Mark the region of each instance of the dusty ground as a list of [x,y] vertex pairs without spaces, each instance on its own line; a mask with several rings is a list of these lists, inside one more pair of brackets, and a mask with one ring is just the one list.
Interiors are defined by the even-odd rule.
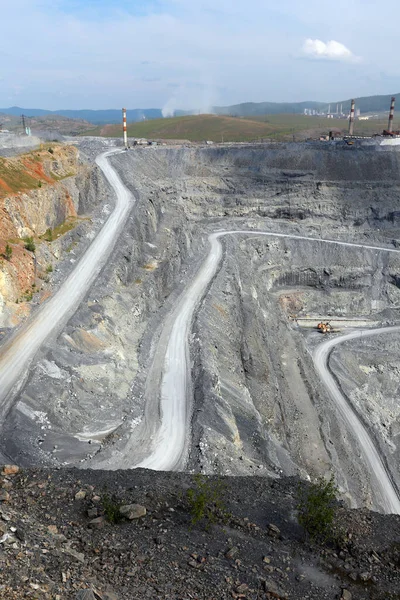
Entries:
[[[340,151],[310,144],[247,148],[142,148],[111,159],[127,186],[134,190],[139,199],[112,258],[86,300],[56,341],[41,350],[3,430],[3,452],[21,465],[44,464],[116,467],[142,420],[145,380],[163,319],[203,259],[207,246],[207,234],[215,229],[244,228],[286,232],[351,241],[397,245],[400,238],[397,205],[399,189],[399,154],[344,147]],[[343,434],[343,425],[314,372],[309,352],[317,338],[296,325],[294,316],[337,316],[395,323],[399,319],[398,258],[370,251],[326,246],[321,243],[236,236],[224,238],[225,260],[199,310],[193,325],[192,350],[194,390],[191,445],[188,468],[208,473],[316,476],[334,472],[343,494],[351,505],[375,505],[368,472],[359,454],[355,440]],[[399,415],[392,409],[382,448],[394,480],[399,482],[396,442]],[[100,150],[102,143],[82,140],[81,150],[91,160]],[[378,437],[383,429],[374,426],[378,413],[362,413]],[[393,386],[386,386],[379,399],[393,392]],[[340,379],[342,372],[333,359],[332,366]]]
[[[95,589],[102,600],[180,599],[215,600],[234,598],[246,600],[266,599],[317,600],[323,599],[385,600],[398,598],[400,579],[399,531],[400,517],[385,517],[376,513],[338,509],[338,520],[342,531],[340,545],[310,543],[297,523],[296,504],[298,481],[292,478],[277,481],[259,477],[213,479],[222,486],[219,498],[227,517],[206,529],[204,520],[192,526],[186,490],[197,487],[191,475],[142,471],[83,471],[63,470],[28,470],[1,477],[0,530],[0,599],[9,600],[24,598],[84,600],[83,590]],[[146,516],[111,524],[105,519],[104,498],[112,499],[112,506],[136,503],[146,508]]]

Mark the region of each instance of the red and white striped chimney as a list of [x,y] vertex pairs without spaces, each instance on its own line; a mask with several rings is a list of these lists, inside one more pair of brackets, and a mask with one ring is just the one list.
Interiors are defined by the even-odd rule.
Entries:
[[123,131],[124,145],[125,149],[128,149],[127,129],[127,125],[126,108],[123,108],[122,110],[123,122]]
[[355,107],[355,101],[353,98],[351,101],[351,106],[349,122],[349,134],[351,137],[354,133],[354,127]]
[[388,131],[390,134],[393,130],[394,109],[395,105],[395,97],[392,97],[391,99],[391,103],[389,115],[388,127]]

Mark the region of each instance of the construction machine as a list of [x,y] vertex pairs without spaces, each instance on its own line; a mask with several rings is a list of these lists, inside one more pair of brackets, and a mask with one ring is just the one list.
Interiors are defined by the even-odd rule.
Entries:
[[330,333],[334,330],[333,329],[329,322],[320,322],[319,324],[318,322],[317,328],[322,334]]

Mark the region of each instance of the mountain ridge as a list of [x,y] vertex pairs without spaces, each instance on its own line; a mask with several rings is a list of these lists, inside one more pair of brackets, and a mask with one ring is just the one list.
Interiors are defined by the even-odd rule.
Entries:
[[[330,105],[331,113],[335,111],[337,105],[342,106],[343,112],[349,112],[351,99],[327,102],[310,101],[294,102],[247,102],[231,105],[210,107],[210,112],[218,115],[241,116],[258,116],[268,114],[302,114],[306,108],[327,112]],[[69,118],[85,120],[95,125],[120,123],[122,119],[121,109],[106,109],[96,110],[88,109],[66,110],[62,109],[54,111],[42,109],[23,108],[14,106],[7,108],[0,108],[0,113],[17,116],[24,114],[29,117],[33,117],[49,115],[58,115]],[[389,109],[391,96],[400,97],[400,92],[397,94],[366,96],[355,98],[356,106],[362,113],[369,112],[387,112]],[[162,109],[158,108],[136,109],[127,109],[127,122],[135,122],[146,120],[163,118]],[[174,116],[179,116],[197,114],[196,110],[178,110],[174,110]]]

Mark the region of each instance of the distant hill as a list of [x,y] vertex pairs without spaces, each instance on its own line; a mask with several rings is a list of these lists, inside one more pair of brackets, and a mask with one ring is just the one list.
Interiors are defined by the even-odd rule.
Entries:
[[[150,120],[143,122],[128,124],[128,137],[135,137],[152,139],[202,141],[208,140],[216,142],[235,142],[259,140],[271,140],[282,141],[295,139],[299,141],[310,138],[317,138],[321,135],[326,135],[332,129],[344,133],[348,131],[348,119],[328,119],[324,117],[310,117],[299,114],[281,114],[246,117],[235,117],[220,115],[197,115]],[[380,120],[356,121],[355,133],[369,135],[381,132],[387,124],[387,119]],[[90,135],[109,137],[122,137],[122,128],[120,124],[101,126],[86,132]],[[395,129],[400,127],[395,119]]]
[[[336,109],[337,104],[342,106],[344,113],[350,112],[351,99],[346,100],[336,100],[329,103],[315,102],[314,101],[293,103],[273,103],[269,102],[253,103],[243,103],[235,105],[222,107],[213,107],[213,113],[221,115],[242,116],[247,117],[264,115],[269,114],[303,114],[306,107],[320,111],[327,112],[330,106],[333,113]],[[389,111],[391,96],[397,97],[400,105],[400,92],[398,94],[371,96],[355,98],[356,108],[360,109],[361,113],[374,112],[378,113]]]
[[[213,114],[222,116],[255,117],[264,115],[287,114],[297,115],[303,114],[305,108],[313,109],[327,113],[330,103],[331,111],[335,111],[337,105],[342,105],[343,112],[349,112],[351,99],[345,100],[336,100],[329,103],[324,102],[308,101],[293,103],[262,102],[258,103],[248,102],[227,106],[217,106],[210,109]],[[49,115],[65,117],[71,119],[88,122],[95,125],[118,124],[122,121],[121,109],[93,110],[65,110],[49,111],[41,109],[14,107],[0,109],[0,113],[19,117],[23,114],[29,117],[44,117]],[[388,112],[392,95],[380,95],[356,98],[356,108],[360,109],[362,113],[379,113]],[[158,108],[151,108],[147,109],[127,109],[127,122],[131,123],[162,118],[162,110]],[[197,114],[196,110],[190,111],[176,110],[173,116],[188,116]],[[392,94],[397,97],[400,106],[400,94]]]
[[[217,141],[246,141],[255,139],[259,137],[267,137],[275,130],[269,124],[226,116],[206,115],[194,115],[151,120],[128,124],[128,137],[160,139],[174,139],[194,141],[202,141],[206,140]],[[121,125],[107,125],[88,132],[89,135],[96,135],[108,137],[121,137]]]
[[270,114],[303,114],[305,108],[309,108],[317,110],[327,110],[328,105],[324,103],[311,101],[310,102],[290,103],[275,103],[269,102],[253,103],[249,102],[225,107],[213,107],[213,113],[220,115],[225,115],[249,117]]
[[[69,135],[75,135],[86,131],[93,128],[93,124],[81,119],[73,119],[63,116],[55,114],[44,114],[46,115],[32,116],[26,119],[26,125],[30,127],[33,133],[44,134],[42,133],[54,134],[57,138],[56,134]],[[3,129],[18,133],[23,131],[20,113],[18,116],[8,113],[9,114],[2,113],[0,109],[0,123]]]
[[[35,109],[16,107],[8,108],[0,108],[0,113],[21,117],[22,113],[27,116],[34,117],[49,115],[58,115],[72,119],[84,120],[94,124],[118,123],[122,121],[122,109],[96,110],[65,110],[49,111],[41,109]],[[162,118],[162,114],[161,109],[127,109],[127,118],[128,122],[135,122],[147,119]]]

